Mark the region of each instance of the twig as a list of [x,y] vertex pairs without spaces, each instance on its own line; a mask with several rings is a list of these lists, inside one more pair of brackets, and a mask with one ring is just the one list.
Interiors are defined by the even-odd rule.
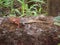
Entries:
[[39,20],[30,20],[26,22],[25,23],[25,24],[36,23],[44,23],[49,24],[50,22],[43,21]]

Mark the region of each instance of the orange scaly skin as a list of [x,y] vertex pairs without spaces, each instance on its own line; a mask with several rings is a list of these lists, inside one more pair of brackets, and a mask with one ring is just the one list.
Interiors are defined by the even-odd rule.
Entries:
[[9,19],[11,23],[14,23],[18,25],[17,28],[19,28],[20,20],[20,18],[18,17],[10,17]]

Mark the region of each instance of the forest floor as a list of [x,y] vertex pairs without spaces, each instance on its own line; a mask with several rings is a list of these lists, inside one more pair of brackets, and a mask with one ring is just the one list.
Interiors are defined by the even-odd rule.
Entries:
[[[11,10],[8,6],[8,8],[3,7],[1,8],[0,6],[0,45],[58,45],[60,42],[60,27],[56,25],[54,25],[54,19],[53,21],[54,17],[52,16],[42,16],[44,15],[33,16],[33,15],[29,17],[22,17],[18,18],[8,17],[10,13],[11,14]],[[14,4],[13,8],[16,9],[20,10],[18,11],[24,11],[21,9],[24,9],[20,6],[22,5],[16,1],[18,0],[14,0]],[[47,9],[46,4],[43,3],[42,6],[42,10],[43,8],[42,13],[45,12],[46,12],[46,7]],[[30,5],[36,3],[34,2],[27,5],[32,6]],[[18,16],[22,16],[20,15],[16,13],[17,17]],[[15,13],[13,10],[12,12]],[[7,17],[4,17],[5,16]]]
[[0,45],[58,45],[58,44],[60,41],[60,27],[55,25],[54,24],[53,18],[55,17],[49,16],[39,16],[35,17],[33,16],[31,17],[24,17],[20,18],[20,24],[19,28],[17,28],[17,24],[12,23],[7,19],[9,18],[0,18]]

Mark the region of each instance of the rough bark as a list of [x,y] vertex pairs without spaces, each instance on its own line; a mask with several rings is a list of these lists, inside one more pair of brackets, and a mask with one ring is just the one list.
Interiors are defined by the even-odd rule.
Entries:
[[48,8],[48,15],[56,16],[60,14],[60,0],[47,0]]

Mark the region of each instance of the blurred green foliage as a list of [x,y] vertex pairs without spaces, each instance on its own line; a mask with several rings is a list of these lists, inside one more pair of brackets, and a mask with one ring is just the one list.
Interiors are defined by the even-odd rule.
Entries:
[[54,18],[54,24],[58,26],[60,26],[60,16],[58,16]]
[[0,0],[0,7],[8,7],[6,8],[10,7],[13,7],[13,4],[14,0]]
[[[15,0],[0,0],[0,9],[1,7],[4,8],[10,8],[10,14],[8,15],[14,15],[27,16],[32,16],[30,15],[37,16],[38,14],[42,14],[43,10],[44,12],[42,5],[46,4],[44,0],[16,0],[17,1],[21,4],[20,9],[21,7],[21,12],[19,9],[15,8],[14,7],[14,2]],[[29,3],[30,3],[33,2],[35,4],[29,5]],[[18,8],[19,8],[19,7],[18,6]]]
[[60,43],[58,44],[59,45],[60,45]]

